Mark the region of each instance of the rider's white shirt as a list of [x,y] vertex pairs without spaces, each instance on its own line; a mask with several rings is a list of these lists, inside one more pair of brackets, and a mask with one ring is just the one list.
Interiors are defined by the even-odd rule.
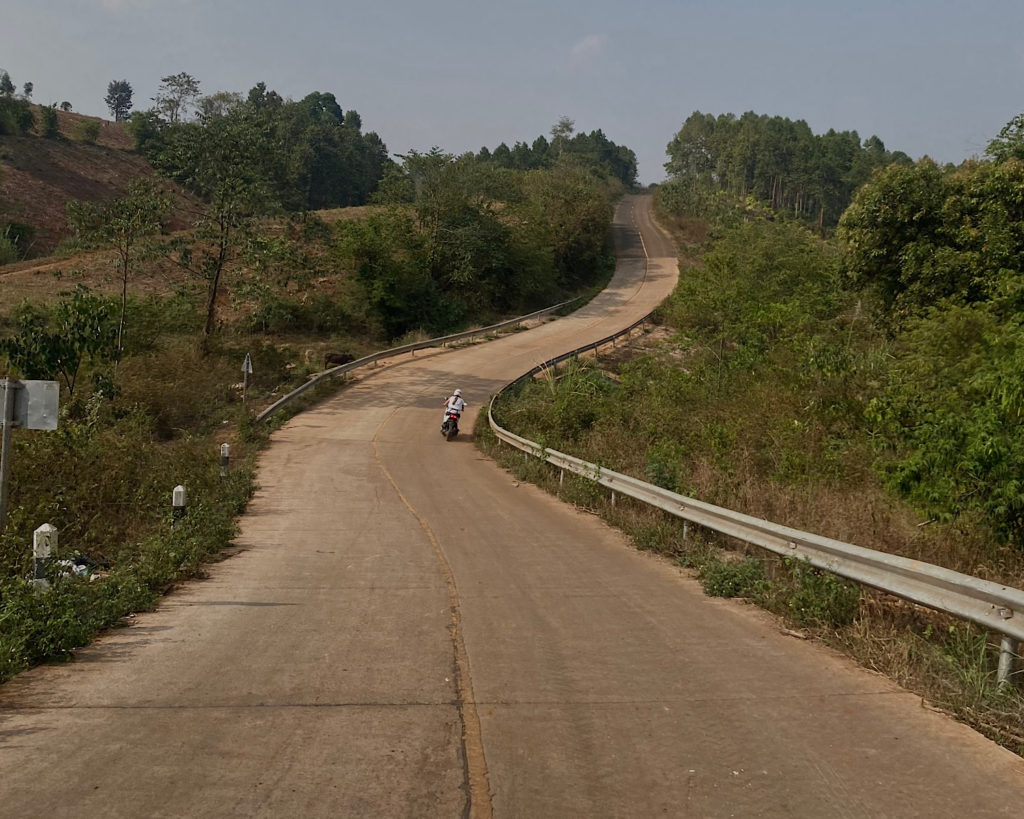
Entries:
[[461,397],[453,396],[448,399],[447,405],[447,409],[457,411],[460,415],[466,405],[466,402]]

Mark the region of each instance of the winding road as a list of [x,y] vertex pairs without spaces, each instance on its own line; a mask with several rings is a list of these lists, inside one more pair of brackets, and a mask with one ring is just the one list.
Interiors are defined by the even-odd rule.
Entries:
[[[740,603],[706,598],[688,575],[664,560],[636,551],[612,528],[513,478],[479,453],[472,443],[472,414],[498,387],[554,354],[603,337],[647,313],[671,292],[678,275],[671,242],[651,221],[647,197],[630,197],[616,211],[617,272],[608,290],[577,313],[492,342],[455,350],[424,352],[374,370],[333,398],[286,423],[260,460],[259,492],[242,520],[236,555],[211,567],[209,579],[188,584],[130,627],[106,635],[67,664],[35,668],[0,689],[0,817],[654,817],[1019,817],[1024,809],[1024,762],[970,730],[922,706],[920,699],[825,648],[786,636],[771,617]],[[457,386],[471,402],[463,436],[448,444],[437,434],[443,398]]]

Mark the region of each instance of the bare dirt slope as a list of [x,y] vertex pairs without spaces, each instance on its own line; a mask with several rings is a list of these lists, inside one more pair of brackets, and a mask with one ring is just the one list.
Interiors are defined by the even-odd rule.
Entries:
[[738,603],[708,599],[680,569],[632,549],[619,533],[531,487],[518,484],[475,450],[471,417],[459,439],[447,444],[438,433],[443,396],[458,385],[475,407],[500,385],[553,354],[602,337],[645,314],[671,290],[677,274],[671,247],[650,221],[645,198],[627,200],[616,214],[620,265],[607,292],[573,315],[485,345],[420,355],[380,370],[280,429],[260,465],[260,491],[242,522],[240,554],[211,568],[210,578],[170,597],[160,610],[84,649],[72,664],[33,669],[0,690],[0,812],[16,816],[384,816],[1017,817],[1024,797],[1024,763],[963,726],[921,707],[919,699],[820,646],[786,637],[769,617]]
[[[63,133],[60,139],[45,139],[35,136],[13,137],[0,135],[0,228],[11,221],[27,225],[36,230],[31,255],[37,257],[50,253],[67,233],[65,206],[68,200],[103,201],[123,194],[133,179],[156,177],[153,169],[143,157],[130,151],[132,141],[121,124],[102,121],[100,136],[94,146],[71,139],[76,122],[84,118],[61,112],[57,115]],[[160,184],[176,193],[176,206],[168,226],[173,230],[185,228],[194,205],[187,196],[165,179]]]

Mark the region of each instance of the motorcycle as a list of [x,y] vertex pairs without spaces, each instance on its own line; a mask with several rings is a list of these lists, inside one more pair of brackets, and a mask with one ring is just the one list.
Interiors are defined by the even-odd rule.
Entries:
[[449,409],[445,412],[445,416],[440,432],[446,439],[446,441],[450,441],[456,437],[458,433],[458,422],[460,415],[457,411]]

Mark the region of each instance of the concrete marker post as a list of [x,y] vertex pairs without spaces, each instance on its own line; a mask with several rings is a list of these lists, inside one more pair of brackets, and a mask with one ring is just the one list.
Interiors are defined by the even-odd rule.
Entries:
[[50,559],[57,546],[58,538],[58,530],[53,525],[46,523],[36,529],[33,535],[33,577],[32,584],[37,591],[44,591],[50,587],[46,574],[47,567]]
[[179,522],[185,518],[186,514],[186,488],[182,485],[177,485],[172,492],[172,528],[177,526]]
[[220,448],[220,477],[223,478],[227,477],[229,472],[230,452],[230,445],[227,443],[223,443]]

